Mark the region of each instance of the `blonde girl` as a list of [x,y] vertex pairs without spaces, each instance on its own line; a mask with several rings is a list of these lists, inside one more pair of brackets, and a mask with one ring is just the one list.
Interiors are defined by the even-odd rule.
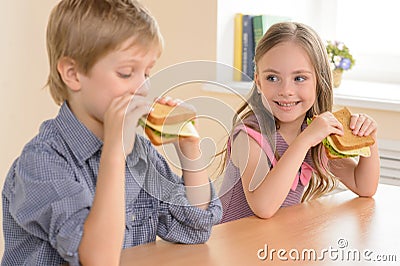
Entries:
[[[343,135],[343,127],[331,113],[333,98],[331,72],[324,44],[313,29],[301,23],[286,22],[273,25],[266,33],[256,47],[254,84],[247,102],[241,106],[233,120],[233,132],[229,139],[226,155],[226,171],[220,193],[224,211],[222,222],[253,215],[263,218],[271,218],[280,207],[293,205],[309,199],[317,198],[335,188],[338,180],[359,196],[373,196],[377,188],[379,177],[379,156],[376,142],[371,148],[371,157],[360,157],[358,163],[351,158],[327,160],[321,141],[331,134]],[[350,126],[353,133],[360,136],[371,135],[376,139],[377,131],[377,124],[372,118],[364,114],[352,115]],[[307,118],[313,118],[313,122],[307,126]]]

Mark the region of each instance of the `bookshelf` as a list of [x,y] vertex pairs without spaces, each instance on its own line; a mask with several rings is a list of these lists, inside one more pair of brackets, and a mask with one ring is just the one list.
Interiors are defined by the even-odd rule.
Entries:
[[[323,19],[329,11],[331,14],[334,9],[337,0],[326,0],[323,4],[318,0],[283,0],[279,1],[273,0],[265,0],[261,1],[257,0],[218,0],[217,9],[217,56],[216,61],[227,65],[233,66],[234,62],[234,16],[238,13],[258,15],[265,14],[279,16],[290,17],[292,21],[299,21],[310,25],[321,33],[332,32],[333,25],[331,25]],[[233,80],[233,73],[230,75],[221,75],[217,72],[217,77],[220,79],[232,78],[228,83],[232,85],[232,88],[243,93],[247,92],[247,88],[251,88],[251,82],[238,82]],[[208,85],[205,89],[210,89]]]

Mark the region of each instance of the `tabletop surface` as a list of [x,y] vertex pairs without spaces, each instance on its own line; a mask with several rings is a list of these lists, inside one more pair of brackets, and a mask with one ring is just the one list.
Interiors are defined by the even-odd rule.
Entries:
[[204,244],[194,245],[174,244],[161,240],[148,244],[122,250],[121,265],[266,265],[289,264],[308,265],[400,265],[400,235],[399,220],[400,187],[380,184],[376,195],[372,198],[361,198],[350,191],[341,192],[308,202],[280,209],[272,218],[264,220],[256,217],[250,217],[214,226],[209,240]]

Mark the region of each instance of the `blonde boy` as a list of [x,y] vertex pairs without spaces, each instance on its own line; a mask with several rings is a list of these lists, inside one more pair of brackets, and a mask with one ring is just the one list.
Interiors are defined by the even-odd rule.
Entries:
[[[214,199],[214,193],[205,171],[194,169],[191,160],[182,161],[183,179],[174,174],[160,154],[141,136],[135,134],[138,119],[149,112],[150,104],[145,98],[147,94],[147,86],[143,86],[162,49],[162,38],[154,18],[138,3],[132,0],[62,0],[52,11],[47,28],[47,43],[50,65],[48,84],[52,97],[61,106],[58,116],[42,124],[39,133],[25,147],[10,169],[3,190],[3,202],[5,250],[1,265],[57,265],[65,263],[72,265],[118,265],[121,249],[154,241],[157,235],[169,241],[185,243],[203,243],[209,238],[212,225],[218,222],[221,217],[221,207],[219,201]],[[196,159],[200,157],[197,138],[180,138],[177,151],[180,158]]]

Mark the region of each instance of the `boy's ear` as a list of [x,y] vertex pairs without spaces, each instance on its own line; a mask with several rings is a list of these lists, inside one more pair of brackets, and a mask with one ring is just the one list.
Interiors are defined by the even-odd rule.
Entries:
[[57,65],[57,69],[61,77],[64,82],[71,90],[75,91],[79,91],[81,88],[76,62],[72,59],[68,57],[64,57],[59,60]]

